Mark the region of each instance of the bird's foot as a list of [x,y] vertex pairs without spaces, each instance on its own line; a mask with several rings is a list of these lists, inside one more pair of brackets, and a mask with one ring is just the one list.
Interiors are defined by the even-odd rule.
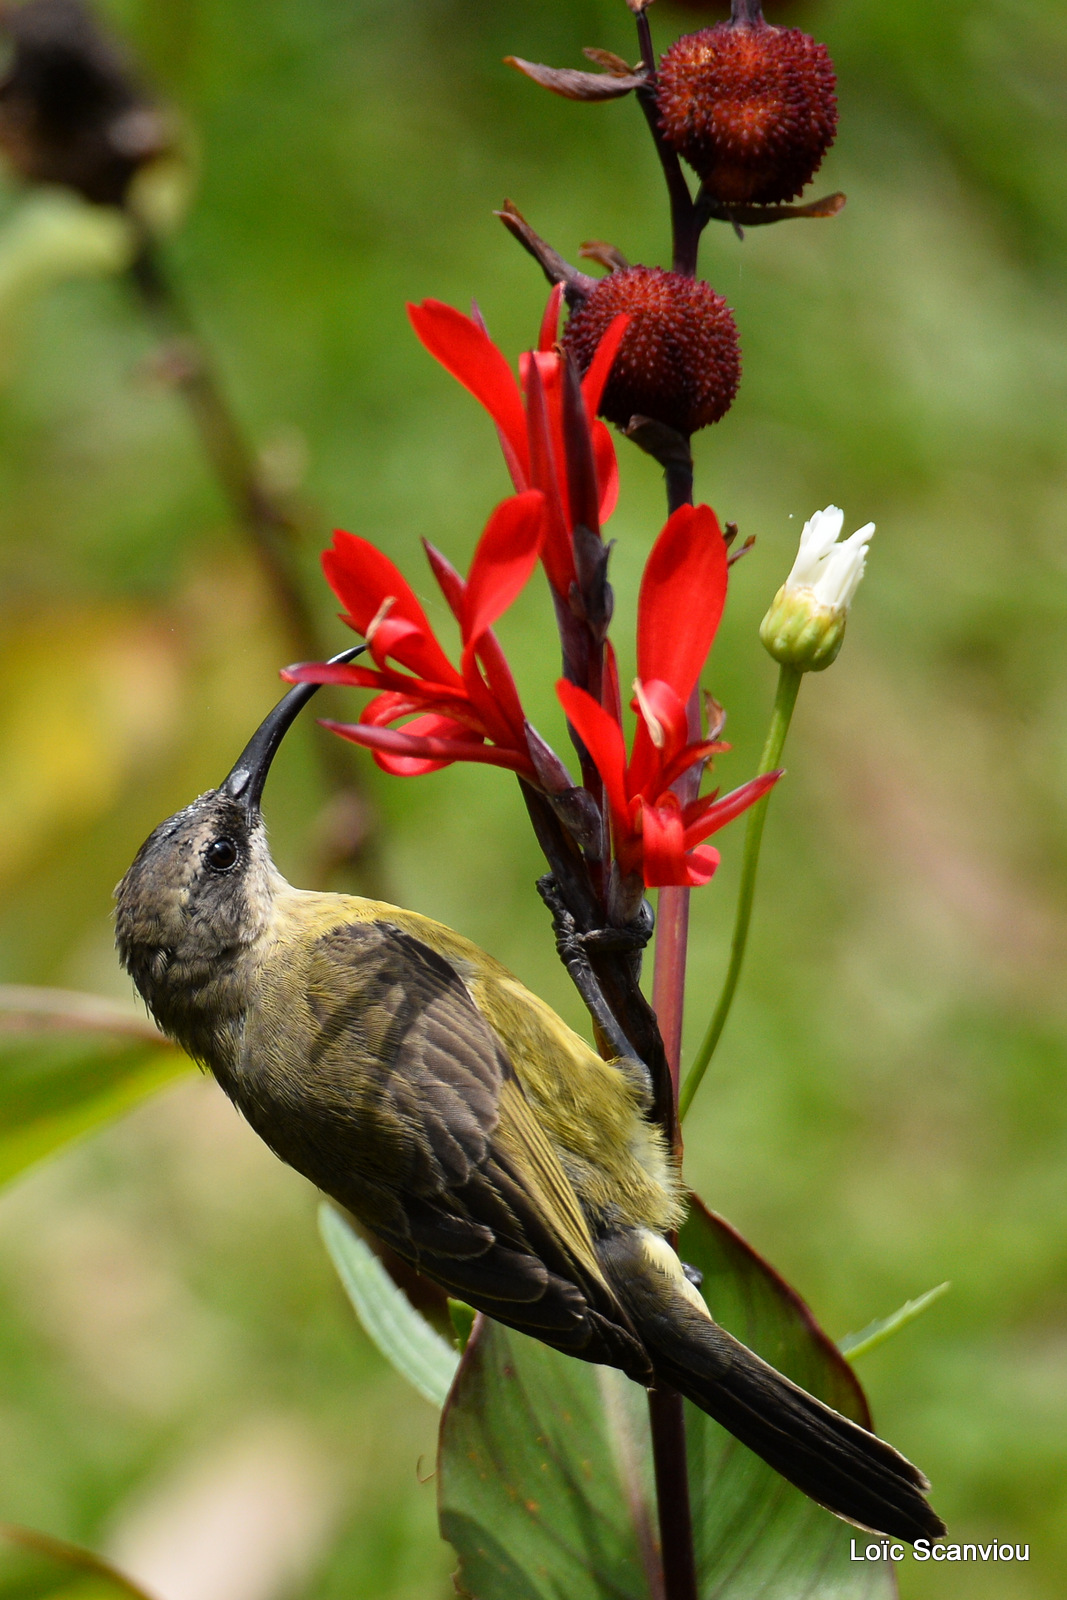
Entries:
[[651,907],[643,900],[638,916],[626,927],[580,931],[553,875],[549,874],[537,880],[537,889],[552,915],[557,951],[592,1017],[596,1029],[619,1061],[639,1070],[642,1099],[651,1094],[651,1081],[647,1066],[636,1053],[609,1004],[591,962],[590,955],[611,954],[631,954],[644,948],[652,933],[654,918]]

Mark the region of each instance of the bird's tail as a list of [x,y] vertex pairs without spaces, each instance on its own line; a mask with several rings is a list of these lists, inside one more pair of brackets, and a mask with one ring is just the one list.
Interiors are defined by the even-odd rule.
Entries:
[[808,1394],[742,1345],[712,1320],[701,1298],[683,1276],[676,1257],[663,1240],[651,1234],[635,1233],[610,1237],[600,1248],[602,1262],[649,1352],[657,1377],[701,1408],[796,1487],[829,1510],[866,1530],[912,1542],[919,1538],[938,1539],[946,1530],[924,1497],[928,1482],[920,1471],[883,1440]]

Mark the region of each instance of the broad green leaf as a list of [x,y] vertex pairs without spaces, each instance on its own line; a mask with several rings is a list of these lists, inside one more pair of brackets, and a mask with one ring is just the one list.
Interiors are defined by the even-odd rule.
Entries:
[[838,1343],[839,1350],[851,1361],[877,1347],[918,1317],[951,1287],[947,1280],[916,1298],[908,1301],[895,1312],[883,1319],[876,1319],[857,1333],[846,1335]]
[[[852,1563],[850,1546],[855,1530],[810,1501],[697,1408],[686,1403],[687,1439],[697,1561],[702,1594],[749,1600],[887,1600],[896,1595],[895,1577],[889,1564]],[[846,1361],[816,1321],[806,1304],[725,1220],[708,1211],[693,1196],[690,1215],[679,1240],[682,1257],[703,1275],[702,1293],[717,1320],[780,1371],[842,1413],[869,1427],[870,1416],[862,1389]]]
[[384,1356],[423,1397],[438,1407],[443,1407],[460,1361],[458,1355],[421,1315],[395,1283],[373,1251],[334,1207],[324,1202],[319,1209],[319,1226],[323,1241],[348,1296],[365,1331]]
[[0,1600],[152,1600],[143,1590],[92,1552],[36,1531],[0,1523]]
[[[480,1317],[442,1418],[438,1479],[441,1529],[460,1555],[459,1592],[483,1600],[652,1600],[661,1594],[646,1402],[643,1390],[610,1369],[585,1365]],[[891,1600],[897,1591],[891,1568],[850,1561],[852,1529],[805,1498],[696,1408],[687,1405],[688,1452],[701,1600]],[[868,1420],[864,1397],[850,1368],[797,1296],[724,1221],[695,1204],[682,1238],[682,1256],[704,1274],[704,1293],[719,1320],[787,1374],[856,1420]]]
[[143,1015],[101,997],[45,988],[0,986],[0,1183],[8,1181],[37,1160],[127,1110],[192,1067],[187,1057],[166,1041]]
[[461,1557],[456,1583],[461,1594],[486,1600],[653,1600],[657,1594],[644,1563],[659,1564],[654,1549],[654,1517],[645,1392],[612,1369],[584,1364],[479,1316],[442,1419],[438,1476],[441,1532]]

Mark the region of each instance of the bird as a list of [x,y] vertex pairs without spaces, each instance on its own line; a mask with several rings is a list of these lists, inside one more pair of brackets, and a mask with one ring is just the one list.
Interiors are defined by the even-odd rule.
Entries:
[[208,1070],[265,1144],[417,1270],[478,1311],[573,1357],[618,1368],[639,1384],[670,1386],[709,1414],[792,1484],[836,1515],[868,1531],[908,1541],[941,1537],[945,1527],[925,1497],[927,1478],[888,1443],[795,1385],[718,1325],[667,1238],[685,1214],[679,1172],[652,1110],[647,1076],[633,1057],[607,1061],[501,964],[461,934],[419,913],[363,897],[293,888],[272,862],[261,806],[264,782],[285,733],[318,686],[294,686],[264,719],[225,779],[152,831],[115,891],[118,956],[162,1031]]

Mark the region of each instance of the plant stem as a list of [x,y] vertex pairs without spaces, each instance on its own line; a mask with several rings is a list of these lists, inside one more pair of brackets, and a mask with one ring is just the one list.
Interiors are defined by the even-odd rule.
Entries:
[[[689,1488],[684,1403],[681,1394],[658,1383],[649,1393],[648,1402],[665,1592],[665,1600],[697,1600],[697,1585]],[[661,889],[658,897],[653,996],[653,1006],[664,1042],[672,1089],[669,1124],[666,1131],[677,1160],[681,1161],[681,1126],[677,1108],[689,915],[689,888],[670,887]],[[668,1241],[677,1249],[676,1235]]]
[[636,19],[642,59],[649,76],[648,84],[635,93],[650,130],[667,186],[670,208],[673,244],[673,271],[692,277],[696,275],[700,238],[705,219],[701,217],[694,202],[677,153],[665,143],[660,128],[655,83],[656,61],[647,11],[642,11]]
[[[697,1600],[697,1582],[688,1471],[684,1401],[676,1391],[657,1384],[648,1397],[665,1600]],[[661,888],[658,895],[653,988],[653,1007],[663,1040],[671,1088],[669,1107],[663,1127],[680,1170],[682,1155],[681,1126],[678,1104],[688,936],[690,889],[678,886]],[[693,502],[692,462],[665,464],[668,513]],[[686,773],[676,786],[682,805],[694,797],[700,786],[700,766]],[[687,708],[690,740],[701,736],[700,690],[694,689]],[[677,1236],[671,1235],[668,1242],[677,1250]]]
[[731,23],[735,26],[760,26],[764,21],[761,0],[732,0],[731,13]]
[[698,1600],[698,1594],[689,1488],[683,1399],[675,1390],[658,1386],[649,1392],[648,1398],[664,1586],[665,1600]]
[[[753,805],[748,814],[742,869],[729,963],[721,994],[706,1035],[681,1090],[678,1115],[685,1117],[721,1036],[735,995],[744,959],[752,911],[763,830],[770,796],[769,792]],[[803,674],[795,667],[782,664],[770,724],[758,771],[761,776],[778,767],[790,724]]]

